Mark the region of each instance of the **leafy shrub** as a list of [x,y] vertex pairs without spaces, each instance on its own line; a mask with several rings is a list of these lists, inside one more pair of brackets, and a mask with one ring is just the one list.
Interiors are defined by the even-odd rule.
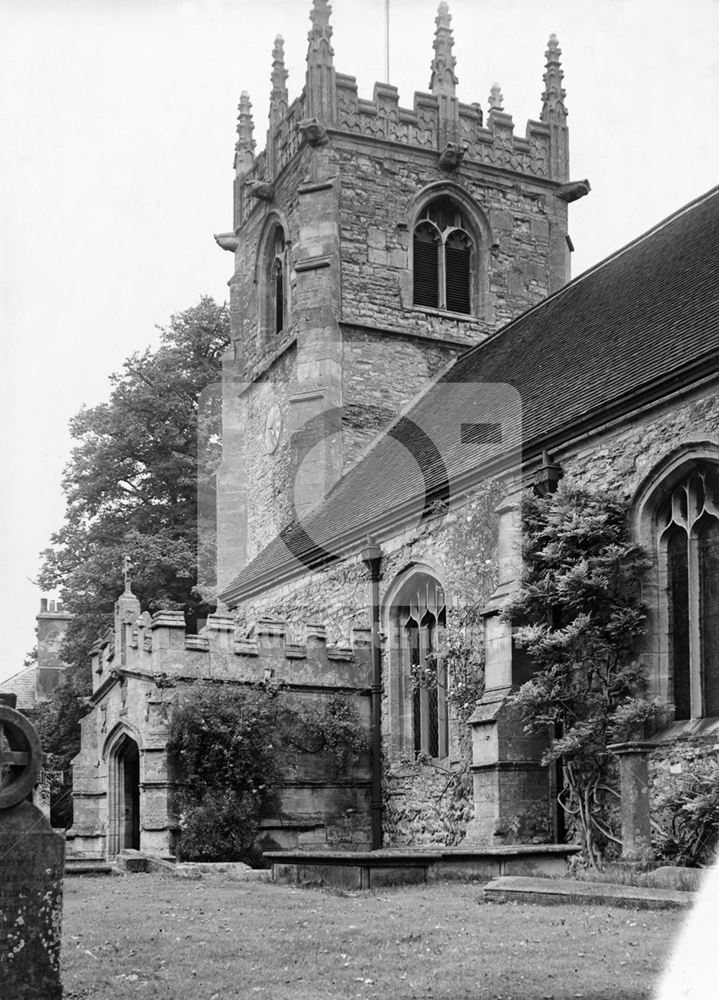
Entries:
[[45,758],[44,767],[50,775],[51,823],[54,828],[69,828],[73,821],[71,760],[80,751],[80,721],[89,710],[82,695],[77,689],[71,677],[66,679],[53,691],[48,699],[39,703],[26,713],[37,731]]
[[651,762],[651,781],[650,798],[654,823],[653,847],[661,860],[674,865],[705,866],[712,863],[719,843],[719,760],[714,753],[708,753],[704,748],[688,746],[671,748],[666,756],[657,753]]
[[179,858],[186,860],[258,862],[260,856],[256,845],[262,816],[282,780],[282,749],[293,748],[304,753],[329,753],[339,771],[346,771],[368,748],[367,732],[354,705],[341,694],[330,698],[322,708],[302,712],[292,705],[286,692],[271,686],[235,686],[198,683],[173,705],[168,751],[180,781],[175,804],[179,814],[180,836],[176,847]]
[[629,535],[626,502],[612,494],[592,492],[561,483],[557,492],[543,497],[526,494],[523,507],[524,571],[522,587],[506,614],[511,620],[524,623],[516,630],[516,642],[526,650],[534,664],[533,677],[520,688],[515,700],[529,730],[553,733],[542,762],[547,765],[560,761],[564,778],[560,801],[567,816],[569,828],[577,833],[592,865],[611,844],[618,843],[616,816],[616,768],[606,749],[609,743],[626,739],[660,711],[660,706],[643,698],[644,671],[633,655],[638,637],[644,633],[645,612],[640,600],[640,582],[648,563]]
[[179,858],[209,861],[255,861],[254,846],[263,809],[279,779],[278,756],[272,741],[278,714],[277,696],[255,688],[199,684],[193,687],[190,695],[175,704],[172,716],[168,753],[178,769],[182,783],[177,795],[176,806],[179,812],[180,834],[177,850]]

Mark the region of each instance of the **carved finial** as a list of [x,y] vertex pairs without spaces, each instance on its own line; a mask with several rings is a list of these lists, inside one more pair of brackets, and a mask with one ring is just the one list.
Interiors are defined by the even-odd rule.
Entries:
[[285,67],[284,56],[284,40],[279,34],[275,40],[272,56],[273,62],[271,78],[272,87],[270,101],[270,124],[274,125],[284,118],[287,112],[288,104],[288,94],[287,85],[288,72]]
[[253,151],[256,145],[253,134],[253,121],[251,111],[252,106],[248,92],[242,91],[238,108],[238,120],[236,129],[238,136],[235,146],[235,168],[238,172],[245,173],[252,168],[254,161]]
[[334,52],[331,44],[332,30],[330,23],[331,5],[325,0],[313,0],[311,15],[312,27],[308,35],[307,75],[306,90],[307,99],[306,110],[308,115],[327,125],[333,124],[336,116],[336,100],[335,73],[333,61]]
[[490,111],[503,111],[503,96],[500,85],[498,83],[494,83],[491,88],[489,100]]
[[560,60],[561,52],[556,34],[551,34],[549,40],[546,55],[546,66],[543,79],[545,88],[542,96],[543,104],[540,121],[548,123],[565,123],[567,115],[567,111],[564,101],[566,93],[562,86],[562,81],[564,76]]
[[312,27],[308,35],[308,39],[310,43],[310,48],[315,47],[320,41],[325,40],[329,45],[332,35],[332,28],[330,24],[330,17],[332,9],[327,0],[313,0],[313,6],[310,15],[312,23]]
[[131,581],[132,583],[131,573],[133,568],[130,557],[131,556],[125,555],[123,564],[124,582],[124,595],[133,596],[132,594]]
[[431,64],[430,90],[434,95],[441,94],[455,96],[458,81],[454,71],[456,64],[456,59],[452,54],[454,42],[451,27],[451,17],[447,3],[443,0],[438,7],[437,16],[435,20],[436,28],[433,46],[435,54]]

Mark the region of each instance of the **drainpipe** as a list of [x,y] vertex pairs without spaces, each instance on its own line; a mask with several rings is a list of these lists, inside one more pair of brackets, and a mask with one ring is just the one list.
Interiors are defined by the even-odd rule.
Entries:
[[371,697],[371,809],[372,851],[382,848],[382,777],[381,690],[382,684],[379,618],[380,609],[379,594],[380,571],[382,556],[381,547],[368,535],[367,546],[361,551],[361,559],[369,569],[371,628],[372,674]]

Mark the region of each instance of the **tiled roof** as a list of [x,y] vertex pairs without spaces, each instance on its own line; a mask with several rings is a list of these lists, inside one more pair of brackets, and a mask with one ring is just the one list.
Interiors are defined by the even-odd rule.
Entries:
[[0,693],[14,693],[17,697],[17,709],[21,710],[33,707],[36,703],[36,689],[35,685],[36,673],[36,666],[31,666],[26,668],[9,678],[0,682]]
[[[384,534],[384,528],[419,517],[428,499],[446,498],[445,472],[452,491],[500,466],[520,440],[525,460],[581,431],[719,371],[719,188],[715,188],[465,353],[332,489],[315,513],[284,531],[244,569],[222,595],[231,605],[282,580],[356,549],[368,531]],[[502,425],[502,444],[486,440],[494,422]],[[517,417],[521,402],[521,435]]]

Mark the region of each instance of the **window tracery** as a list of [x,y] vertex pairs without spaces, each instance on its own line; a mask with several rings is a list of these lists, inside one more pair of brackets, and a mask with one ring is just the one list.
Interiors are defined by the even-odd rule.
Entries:
[[675,718],[679,720],[719,715],[719,469],[709,464],[699,465],[676,484],[657,509],[659,540],[666,566],[666,589],[669,635],[670,696],[675,704]]
[[440,637],[446,618],[446,602],[443,589],[433,577],[423,573],[414,575],[403,588],[395,608],[395,621],[398,634],[399,666],[403,676],[406,699],[404,716],[409,724],[404,741],[416,756],[424,755],[434,759],[448,756],[448,711],[446,693],[446,667],[438,656]]
[[414,229],[413,238],[413,284],[414,304],[453,312],[470,314],[472,310],[472,272],[476,255],[469,222],[460,208],[447,196],[429,202],[421,212]]

